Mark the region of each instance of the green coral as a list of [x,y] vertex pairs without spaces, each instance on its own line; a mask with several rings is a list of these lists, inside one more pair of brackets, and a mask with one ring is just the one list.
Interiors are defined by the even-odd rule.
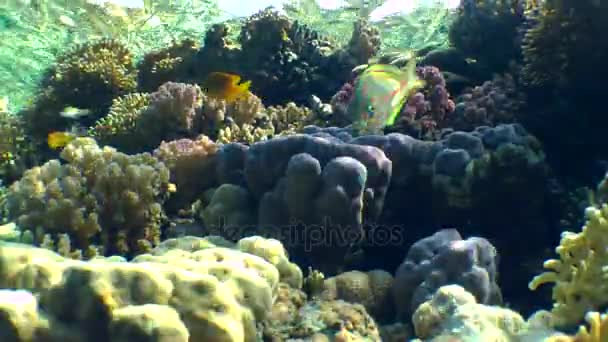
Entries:
[[112,253],[124,255],[131,255],[148,251],[160,242],[161,228],[164,218],[162,205],[171,187],[169,180],[169,169],[149,154],[127,155],[109,147],[99,147],[92,138],[78,138],[64,148],[60,157],[68,163],[63,164],[58,160],[51,160],[43,165],[26,171],[22,179],[11,185],[7,195],[7,207],[9,218],[17,223],[21,229],[33,232],[36,244],[65,246],[67,237],[75,250],[81,250],[88,256],[94,255],[98,248],[105,254]]

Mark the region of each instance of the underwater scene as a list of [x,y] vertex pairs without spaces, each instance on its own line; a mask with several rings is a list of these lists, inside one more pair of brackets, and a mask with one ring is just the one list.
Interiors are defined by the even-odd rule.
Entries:
[[604,87],[608,72],[608,0],[4,0],[0,2],[0,214],[0,342],[425,342],[608,342],[608,104]]

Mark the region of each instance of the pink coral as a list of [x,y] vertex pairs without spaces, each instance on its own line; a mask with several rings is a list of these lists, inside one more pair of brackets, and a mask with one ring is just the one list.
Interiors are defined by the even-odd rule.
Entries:
[[215,157],[219,147],[210,139],[206,136],[202,135],[194,140],[184,138],[168,142],[163,141],[160,145],[154,152],[154,156],[164,163],[169,169],[171,173],[172,182],[176,184],[178,191],[171,199],[172,203],[179,207],[189,204],[201,193],[205,191],[215,183]]

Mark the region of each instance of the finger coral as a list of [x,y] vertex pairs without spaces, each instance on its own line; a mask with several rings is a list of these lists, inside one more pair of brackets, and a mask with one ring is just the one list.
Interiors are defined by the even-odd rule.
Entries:
[[551,259],[545,262],[544,267],[548,270],[537,276],[530,282],[529,287],[533,290],[546,283],[553,283],[553,296],[552,322],[554,326],[561,327],[575,325],[582,321],[588,311],[595,311],[608,304],[608,285],[605,280],[607,276],[608,252],[606,248],[608,244],[608,204],[602,204],[600,208],[592,207],[587,208],[585,212],[587,220],[580,233],[564,232],[559,245],[556,249],[559,259]]
[[58,160],[51,160],[43,165],[26,171],[22,179],[14,183],[9,189],[7,196],[7,208],[10,219],[16,221],[21,229],[33,232],[37,245],[48,239],[58,242],[61,234],[67,234],[74,250],[81,250],[89,257],[99,248],[102,254],[114,253],[124,255],[131,255],[147,251],[160,242],[161,226],[164,217],[162,205],[170,189],[169,170],[160,162],[148,154],[128,155],[121,153],[110,147],[99,147],[92,138],[78,138],[64,148],[60,157],[67,163],[63,164]]

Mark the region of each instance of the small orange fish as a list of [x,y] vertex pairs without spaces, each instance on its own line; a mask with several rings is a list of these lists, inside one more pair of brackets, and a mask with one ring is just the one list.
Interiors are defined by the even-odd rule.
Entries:
[[53,149],[57,149],[62,148],[76,138],[77,137],[73,134],[68,132],[64,132],[54,131],[56,132],[49,133],[47,137],[47,142],[49,147]]
[[203,91],[209,96],[213,98],[224,100],[228,103],[230,103],[244,96],[248,93],[251,81],[240,83],[241,77],[237,75],[223,72],[214,72],[209,74],[202,84]]

